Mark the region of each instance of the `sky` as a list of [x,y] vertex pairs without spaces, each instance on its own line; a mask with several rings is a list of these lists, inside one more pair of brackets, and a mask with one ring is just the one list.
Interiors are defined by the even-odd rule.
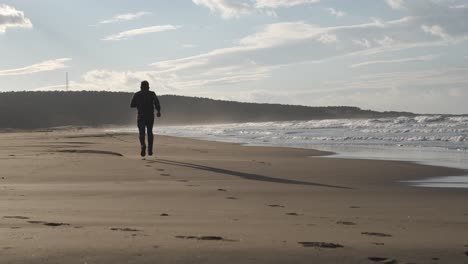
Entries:
[[170,0],[0,0],[0,91],[41,91],[66,89],[64,75],[69,74],[69,90],[138,91],[141,80],[148,80],[157,94],[171,94],[250,102],[292,104],[315,106],[352,106],[381,111],[395,110],[422,113],[435,113],[468,114],[468,0]]

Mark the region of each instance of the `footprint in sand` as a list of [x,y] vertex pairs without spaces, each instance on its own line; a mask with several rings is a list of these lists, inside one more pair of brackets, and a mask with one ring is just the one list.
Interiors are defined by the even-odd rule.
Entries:
[[162,172],[166,170],[162,169],[157,169],[157,171],[158,171]]
[[51,222],[48,222],[44,223],[44,225],[53,227],[64,226],[70,226],[70,224],[66,223],[57,223]]
[[373,232],[363,232],[360,234],[371,236],[386,237],[392,237],[392,235],[383,233]]
[[21,216],[5,216],[2,218],[9,219],[19,219],[23,220],[30,219],[29,217]]
[[276,204],[271,204],[267,206],[270,206],[268,207],[281,208],[285,208],[285,206]]
[[300,216],[300,214],[296,213],[286,213],[286,215],[293,216]]
[[391,259],[383,257],[369,257],[368,259],[371,261],[381,263],[392,264],[396,264],[397,262],[397,260],[393,259]]
[[349,221],[338,221],[337,224],[342,225],[349,225],[347,226],[357,225],[353,222]]
[[166,217],[170,215],[166,213],[163,213],[159,216]]
[[170,177],[172,175],[168,174],[159,174],[162,176],[166,177]]
[[64,226],[70,226],[70,224],[66,223],[51,222],[39,221],[34,220],[32,221],[28,221],[28,223],[35,224],[41,224],[47,226],[53,227]]
[[355,209],[359,209],[362,207],[356,206],[351,206],[348,208]]
[[225,189],[217,189],[217,191],[223,192],[227,192],[227,190]]
[[236,200],[239,198],[233,197],[226,197],[226,199],[232,200]]
[[379,246],[383,246],[386,244],[382,243],[376,242],[372,244]]
[[183,239],[195,240],[212,241],[224,241],[231,242],[235,242],[238,240],[226,239],[220,236],[175,236],[176,238]]
[[300,244],[304,247],[324,248],[332,249],[339,248],[343,248],[344,246],[340,244],[324,242],[297,242]]
[[252,162],[254,162],[265,165],[271,166],[271,163],[266,162],[262,161],[252,160]]
[[138,232],[141,230],[130,228],[121,228],[111,227],[113,228],[110,228],[110,230],[115,231],[132,232]]
[[63,153],[82,154],[88,154],[107,155],[120,157],[124,157],[123,156],[121,153],[109,151],[99,150],[93,150],[75,149],[70,149],[66,150],[60,150],[56,152]]

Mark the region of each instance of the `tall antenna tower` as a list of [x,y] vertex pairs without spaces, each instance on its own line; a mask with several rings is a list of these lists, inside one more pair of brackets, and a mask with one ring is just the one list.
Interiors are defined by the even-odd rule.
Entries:
[[66,91],[69,91],[69,79],[68,72],[66,72]]

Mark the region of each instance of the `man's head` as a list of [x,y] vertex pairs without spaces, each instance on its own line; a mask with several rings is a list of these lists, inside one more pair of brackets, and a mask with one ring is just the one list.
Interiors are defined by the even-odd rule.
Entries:
[[142,81],[141,84],[140,88],[142,89],[140,90],[147,91],[150,89],[149,82],[147,81]]

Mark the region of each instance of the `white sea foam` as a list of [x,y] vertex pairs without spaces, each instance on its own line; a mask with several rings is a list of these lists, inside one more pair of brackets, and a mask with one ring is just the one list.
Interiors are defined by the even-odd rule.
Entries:
[[214,125],[186,126],[162,127],[158,128],[158,134],[172,135],[251,144],[267,144],[297,147],[305,147],[318,144],[365,145],[435,147],[468,151],[468,117],[418,116],[413,118],[406,117],[371,119],[345,119],[275,122],[228,124]]

